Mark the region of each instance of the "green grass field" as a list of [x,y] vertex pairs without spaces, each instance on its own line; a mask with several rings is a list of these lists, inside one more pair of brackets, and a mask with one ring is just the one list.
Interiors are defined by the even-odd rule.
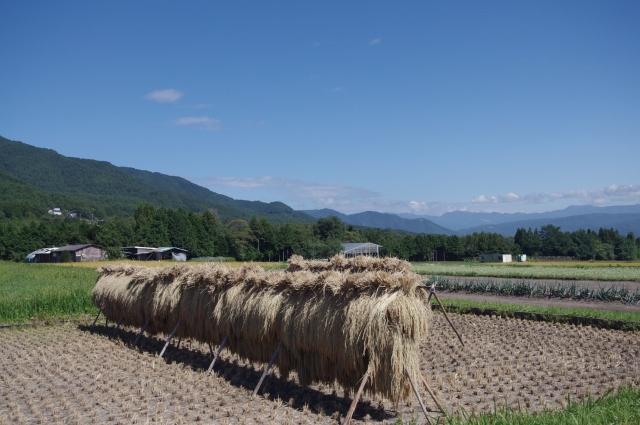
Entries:
[[552,410],[534,413],[530,413],[523,409],[517,409],[497,406],[493,412],[468,416],[464,414],[450,417],[440,422],[449,425],[561,425],[569,424],[582,425],[607,425],[611,424],[622,425],[640,424],[640,388],[622,388],[616,393],[612,393],[597,399],[588,398],[575,402],[568,400],[567,405],[564,409]]
[[477,276],[519,278],[561,279],[580,280],[625,281],[640,281],[640,263],[635,262],[625,263],[610,263],[602,264],[587,262],[565,264],[567,263],[502,263],[484,264],[469,262],[456,262],[444,263],[412,263],[412,270],[417,273],[425,275]]
[[25,322],[34,319],[63,319],[82,314],[94,314],[98,311],[91,302],[91,292],[98,275],[95,269],[76,267],[62,267],[55,265],[0,262],[0,324]]

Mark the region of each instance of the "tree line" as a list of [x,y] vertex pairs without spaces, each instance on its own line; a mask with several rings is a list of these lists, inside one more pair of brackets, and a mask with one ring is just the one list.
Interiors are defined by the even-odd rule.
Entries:
[[337,217],[321,218],[315,223],[290,223],[275,225],[263,218],[253,218],[249,221],[238,219],[223,222],[212,210],[201,213],[188,212],[182,209],[157,208],[150,204],[141,204],[132,217],[112,217],[99,223],[77,218],[45,217],[27,220],[6,220],[0,223],[0,259],[23,261],[27,254],[41,248],[74,244],[93,243],[106,247],[111,258],[119,258],[121,246],[176,246],[189,251],[188,258],[205,257],[232,257],[240,261],[283,261],[293,254],[299,254],[306,258],[327,258],[341,251],[341,243],[356,242],[371,242],[383,246],[381,253],[386,256],[394,256],[412,261],[460,261],[488,253],[526,254],[530,256],[570,256],[585,260],[636,260],[640,253],[640,240],[631,233],[625,236],[612,229],[601,229],[597,232],[591,231],[562,232],[560,228],[550,225],[535,229],[519,229],[512,238],[493,233],[476,233],[464,236],[452,236],[428,234],[414,234],[400,231],[357,227],[346,224]]

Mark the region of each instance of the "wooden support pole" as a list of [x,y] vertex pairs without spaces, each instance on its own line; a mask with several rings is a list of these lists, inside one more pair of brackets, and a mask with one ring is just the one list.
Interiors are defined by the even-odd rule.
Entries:
[[102,312],[100,309],[91,326],[92,329],[94,327],[99,317]]
[[277,355],[281,347],[282,343],[283,342],[279,342],[269,362],[258,383],[253,393],[254,397],[258,392],[260,387],[263,382]]
[[139,333],[134,342],[133,345],[135,347],[139,341],[143,334],[150,321],[150,319],[147,319],[147,320],[141,329],[140,333]]
[[355,395],[350,407],[344,420],[342,425],[349,425],[352,417],[365,386],[369,377],[369,370],[364,375],[361,382],[359,389]]
[[158,358],[162,358],[163,355],[169,345],[177,330],[179,326],[180,322],[179,321],[170,335],[166,343],[158,357]]
[[440,306],[448,322],[453,329],[461,343],[464,348],[465,345],[461,337],[461,336],[447,314],[445,309],[434,290],[432,292],[436,300]]
[[426,418],[427,422],[431,425],[432,425],[432,423],[429,417],[423,402],[416,386],[415,385],[413,380],[405,364],[404,368],[407,376],[410,382],[412,388],[414,392],[418,399],[421,408]]
[[117,323],[117,324],[112,335],[112,337],[116,335],[116,333],[124,318],[124,316],[123,314]]
[[228,336],[225,336],[225,337],[221,343],[207,371],[206,376],[209,376],[217,359],[219,355],[226,343],[228,339]]
[[432,390],[423,376],[422,379],[424,385],[435,403],[438,407],[442,414],[447,415],[446,411],[437,399],[434,392]]

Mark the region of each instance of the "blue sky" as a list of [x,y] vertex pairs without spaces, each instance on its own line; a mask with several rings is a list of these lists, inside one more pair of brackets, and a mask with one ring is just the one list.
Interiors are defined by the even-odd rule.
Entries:
[[234,198],[268,201],[280,200],[297,209],[331,208],[347,213],[369,210],[437,215],[449,210],[521,212],[545,211],[583,203],[600,205],[640,203],[640,2],[195,2],[4,2],[0,4],[0,135],[71,156],[104,160],[120,165],[177,175]]

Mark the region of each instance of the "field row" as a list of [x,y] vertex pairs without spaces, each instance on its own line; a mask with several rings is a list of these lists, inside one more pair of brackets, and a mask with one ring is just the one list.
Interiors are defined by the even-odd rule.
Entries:
[[428,284],[435,283],[445,291],[514,296],[564,298],[579,300],[618,302],[635,305],[640,303],[640,286],[633,281],[626,284],[583,284],[579,281],[572,280],[568,281],[564,280],[546,281],[526,279],[513,279],[482,277],[476,278],[433,276],[429,279]]
[[629,263],[629,266],[597,266],[589,263],[571,266],[563,265],[538,265],[534,263],[524,264],[508,264],[446,263],[413,263],[412,270],[417,273],[427,275],[476,276],[518,278],[557,279],[609,281],[640,281],[640,267],[637,267],[640,263]]

